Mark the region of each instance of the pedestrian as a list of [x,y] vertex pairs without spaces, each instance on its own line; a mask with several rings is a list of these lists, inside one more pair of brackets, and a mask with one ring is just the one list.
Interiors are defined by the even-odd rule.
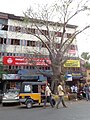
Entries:
[[86,99],[87,101],[90,100],[90,95],[89,94],[90,90],[89,89],[89,85],[87,84],[86,83],[83,89],[85,93]]
[[51,103],[49,104],[53,107],[54,107],[51,96],[50,84],[48,82],[45,90],[45,99],[44,104],[44,108],[46,108],[46,103],[49,102]]
[[78,88],[76,84],[72,86],[71,87],[71,92],[73,93],[77,93],[78,92]]
[[64,99],[64,95],[65,93],[61,83],[59,83],[58,86],[57,90],[59,98],[56,105],[57,110],[61,101],[63,106],[64,107],[66,108],[67,106],[65,104]]
[[78,88],[76,84],[72,86],[71,87],[71,94],[72,92],[76,101],[79,100],[77,98]]

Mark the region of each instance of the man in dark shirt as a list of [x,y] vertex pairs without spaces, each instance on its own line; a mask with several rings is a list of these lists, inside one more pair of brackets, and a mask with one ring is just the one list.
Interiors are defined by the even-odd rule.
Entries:
[[89,85],[87,84],[86,83],[83,89],[86,95],[86,99],[87,101],[90,100],[89,89]]

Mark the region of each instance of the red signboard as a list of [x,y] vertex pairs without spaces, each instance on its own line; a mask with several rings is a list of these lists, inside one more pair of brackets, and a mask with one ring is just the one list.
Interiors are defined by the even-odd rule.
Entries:
[[39,66],[49,66],[47,65],[52,63],[51,62],[49,58],[30,58],[19,56],[4,56],[3,59],[3,64],[6,65],[14,65],[18,66],[25,65],[36,66],[34,65]]
[[68,50],[68,53],[71,54],[76,54],[76,50]]

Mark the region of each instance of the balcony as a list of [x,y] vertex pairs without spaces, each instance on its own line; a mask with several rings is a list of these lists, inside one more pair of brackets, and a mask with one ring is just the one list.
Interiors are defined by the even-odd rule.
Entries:
[[3,30],[0,30],[0,37],[5,38],[7,38],[7,31]]

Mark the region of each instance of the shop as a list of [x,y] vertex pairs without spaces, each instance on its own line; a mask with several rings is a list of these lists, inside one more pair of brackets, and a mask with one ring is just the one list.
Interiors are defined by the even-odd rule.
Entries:
[[84,82],[81,80],[83,77],[82,73],[78,72],[69,72],[71,73],[66,73],[66,84],[69,88],[70,87],[73,85],[77,85],[79,89],[80,85]]

